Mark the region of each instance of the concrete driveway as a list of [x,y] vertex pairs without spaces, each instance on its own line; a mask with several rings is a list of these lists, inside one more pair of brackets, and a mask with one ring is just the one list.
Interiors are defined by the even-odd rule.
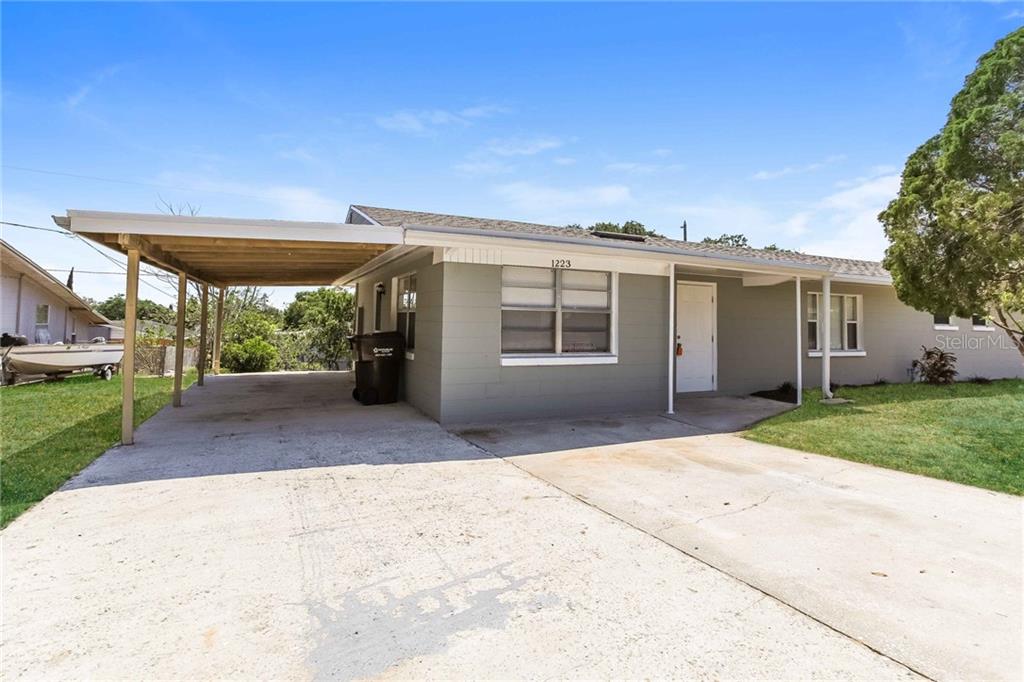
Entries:
[[720,679],[778,678],[887,679],[915,677],[907,668],[767,595],[444,431],[405,405],[363,408],[350,401],[348,376],[335,374],[222,376],[187,391],[182,409],[165,409],[139,429],[135,447],[114,449],[3,531],[3,674],[10,678],[498,678],[658,677]]
[[[682,405],[674,421],[656,416],[513,424],[463,429],[461,435],[563,491],[747,583],[924,674],[939,679],[1022,679],[1022,503],[1021,498],[850,462],[754,443],[719,430],[758,416],[763,407],[746,399],[734,403],[733,417],[715,413],[728,408],[728,398],[716,405],[700,399],[691,406]],[[678,432],[693,417],[686,436]]]

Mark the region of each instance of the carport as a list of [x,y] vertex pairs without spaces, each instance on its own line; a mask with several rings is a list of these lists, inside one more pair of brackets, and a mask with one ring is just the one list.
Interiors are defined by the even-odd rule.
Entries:
[[173,405],[180,408],[181,402],[187,283],[192,279],[201,289],[200,362],[197,384],[203,386],[208,339],[210,288],[216,289],[217,303],[213,335],[212,364],[214,373],[219,371],[225,292],[229,286],[330,286],[347,274],[377,258],[385,262],[406,252],[401,227],[322,222],[287,221],[108,212],[68,209],[65,216],[53,216],[57,225],[127,256],[122,409],[122,444],[133,444],[134,374],[140,261],[177,275],[176,355]]

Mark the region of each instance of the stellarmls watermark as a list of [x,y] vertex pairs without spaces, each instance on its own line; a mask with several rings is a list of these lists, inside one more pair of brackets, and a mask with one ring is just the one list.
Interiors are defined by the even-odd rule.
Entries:
[[935,335],[935,344],[939,349],[949,351],[961,351],[1006,350],[1015,350],[1005,334],[988,334],[981,336],[964,333],[958,335],[940,334]]

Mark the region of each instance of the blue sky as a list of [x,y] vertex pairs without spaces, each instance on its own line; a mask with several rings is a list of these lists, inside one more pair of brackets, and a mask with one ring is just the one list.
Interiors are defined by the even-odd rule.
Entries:
[[[1024,21],[1021,4],[533,4],[51,4],[4,4],[2,10],[3,220],[51,227],[50,215],[72,208],[155,212],[158,200],[199,205],[204,215],[341,221],[349,203],[567,224],[637,219],[671,237],[687,219],[691,238],[743,231],[752,241],[837,256],[880,258],[886,243],[874,216],[898,190],[898,174],[907,155],[942,126],[951,99],[981,54]],[[113,272],[116,267],[82,244],[56,234],[4,227],[3,237],[63,279],[67,268]],[[123,290],[123,277],[78,273],[75,290],[98,299]],[[167,303],[171,297],[147,285],[142,295]],[[284,303],[292,292],[277,291],[274,300]]]

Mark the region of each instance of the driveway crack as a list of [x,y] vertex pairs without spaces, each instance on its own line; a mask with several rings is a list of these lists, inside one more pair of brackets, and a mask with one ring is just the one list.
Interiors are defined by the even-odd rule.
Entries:
[[775,490],[769,493],[760,500],[743,507],[733,510],[717,514],[710,515],[698,518],[694,523],[698,524],[706,520],[728,516],[739,514],[762,505],[778,493],[783,492],[789,488]]

